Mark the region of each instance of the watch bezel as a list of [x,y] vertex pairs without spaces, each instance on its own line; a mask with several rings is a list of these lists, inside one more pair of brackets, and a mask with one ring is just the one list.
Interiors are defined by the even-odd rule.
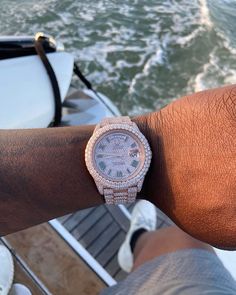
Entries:
[[[127,124],[109,124],[95,131],[89,140],[86,147],[85,152],[85,162],[88,170],[96,182],[100,183],[104,186],[115,189],[124,189],[137,184],[141,180],[144,178],[149,168],[151,161],[152,153],[148,142],[144,135],[140,132],[136,125],[132,126]],[[93,148],[98,139],[104,135],[108,132],[113,130],[124,130],[130,132],[138,138],[143,146],[144,154],[145,152],[144,159],[145,157],[143,166],[137,174],[129,179],[120,181],[111,180],[104,178],[94,166],[93,155]]]

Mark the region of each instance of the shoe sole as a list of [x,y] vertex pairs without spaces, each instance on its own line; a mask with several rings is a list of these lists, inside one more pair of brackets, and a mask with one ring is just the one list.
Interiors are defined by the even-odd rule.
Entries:
[[8,280],[6,288],[0,291],[0,295],[8,295],[9,292],[12,286],[14,277],[14,264],[12,256],[10,252],[5,246],[1,245],[0,246],[0,252],[2,247],[3,250],[1,251],[5,251],[10,267],[9,271],[10,273],[9,282]]

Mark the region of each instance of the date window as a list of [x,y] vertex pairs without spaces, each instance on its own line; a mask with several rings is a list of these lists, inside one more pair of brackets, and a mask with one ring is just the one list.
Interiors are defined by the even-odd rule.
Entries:
[[134,158],[138,158],[140,154],[139,155],[139,150],[137,149],[130,149],[129,154],[130,157]]

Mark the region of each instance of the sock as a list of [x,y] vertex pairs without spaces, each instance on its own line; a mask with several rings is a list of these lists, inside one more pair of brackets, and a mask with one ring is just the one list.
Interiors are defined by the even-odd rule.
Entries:
[[131,250],[133,254],[134,250],[134,249],[137,241],[141,235],[145,232],[147,232],[147,230],[143,228],[141,228],[137,230],[132,234],[130,242]]

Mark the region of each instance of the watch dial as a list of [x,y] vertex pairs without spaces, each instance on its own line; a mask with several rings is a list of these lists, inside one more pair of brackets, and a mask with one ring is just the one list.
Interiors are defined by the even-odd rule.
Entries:
[[143,146],[139,138],[134,135],[130,132],[122,130],[118,131],[112,131],[107,133],[100,138],[96,143],[94,147],[94,157],[95,167],[98,172],[104,177],[111,180],[118,181],[134,177],[140,170],[143,166],[144,162],[144,155],[145,155]]

